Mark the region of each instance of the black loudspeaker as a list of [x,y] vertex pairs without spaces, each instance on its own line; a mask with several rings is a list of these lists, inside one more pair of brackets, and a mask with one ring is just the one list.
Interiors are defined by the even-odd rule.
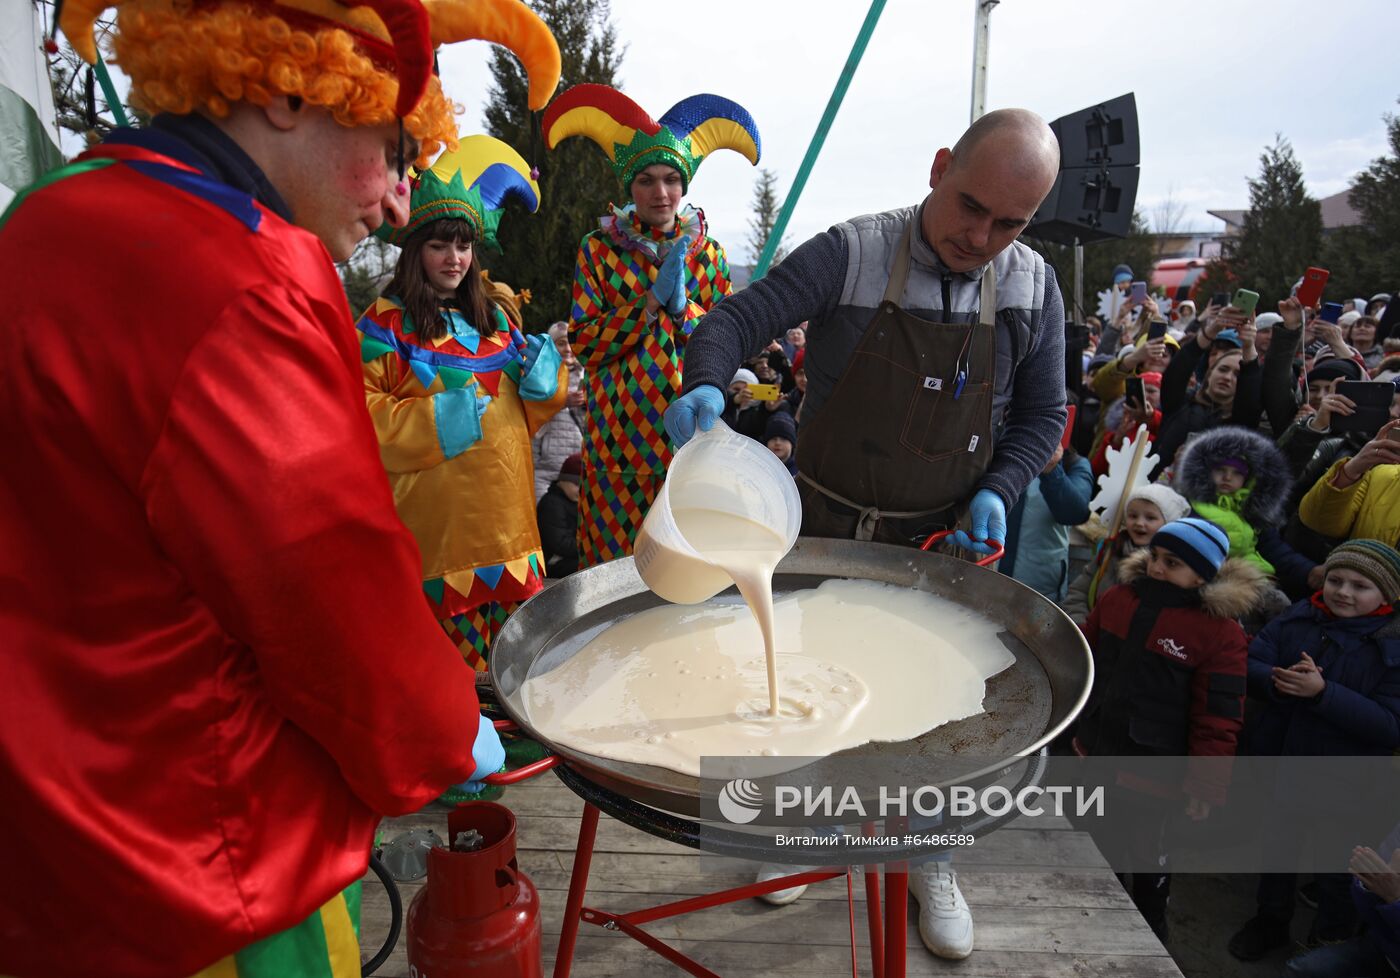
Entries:
[[1130,229],[1139,176],[1139,140],[1135,98],[1131,93],[1062,117],[1050,123],[1060,145],[1061,170],[1056,182],[1024,234],[1069,245],[1077,237],[1081,243],[1126,236]]

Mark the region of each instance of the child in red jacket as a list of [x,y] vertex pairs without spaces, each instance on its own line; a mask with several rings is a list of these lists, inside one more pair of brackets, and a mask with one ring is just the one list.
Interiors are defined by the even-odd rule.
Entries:
[[[1152,538],[1149,550],[1128,556],[1120,566],[1123,583],[1110,589],[1095,606],[1083,628],[1094,655],[1095,675],[1090,698],[1077,726],[1075,749],[1083,755],[1233,756],[1243,717],[1248,641],[1236,619],[1249,611],[1265,591],[1266,581],[1260,570],[1240,560],[1228,559],[1229,539],[1221,529],[1204,519],[1189,517],[1164,524]],[[1142,786],[1147,793],[1180,795],[1188,816],[1199,821],[1224,800],[1225,788],[1216,769],[1187,767],[1181,785]],[[1133,873],[1131,897],[1159,937],[1165,940],[1169,874]],[[1134,863],[1151,862],[1164,871],[1168,858],[1162,847],[1163,806],[1156,802],[1135,826]],[[1116,792],[1120,804],[1143,804],[1147,798],[1134,792]]]

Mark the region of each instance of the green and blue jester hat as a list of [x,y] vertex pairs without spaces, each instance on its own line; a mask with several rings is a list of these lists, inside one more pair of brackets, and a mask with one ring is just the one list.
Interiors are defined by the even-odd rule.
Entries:
[[750,113],[734,101],[712,94],[699,94],[681,100],[656,121],[626,95],[606,85],[580,84],[570,88],[552,102],[542,119],[547,148],[552,149],[565,137],[581,135],[593,140],[606,152],[624,189],[628,189],[637,174],[651,164],[662,163],[680,171],[684,193],[702,160],[717,149],[734,149],[756,166],[761,156],[761,139]]
[[376,233],[390,243],[401,244],[422,227],[440,219],[461,219],[471,224],[479,242],[494,250],[500,249],[496,236],[507,197],[515,197],[533,213],[538,210],[540,195],[539,188],[526,161],[508,144],[487,135],[473,135],[461,139],[457,150],[444,152],[429,168],[413,176],[409,219],[403,228],[394,228],[385,223]]

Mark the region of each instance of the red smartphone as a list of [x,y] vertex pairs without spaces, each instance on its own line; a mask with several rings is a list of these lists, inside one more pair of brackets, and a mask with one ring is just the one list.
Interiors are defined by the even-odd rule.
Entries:
[[1069,446],[1075,423],[1077,412],[1077,405],[1071,404],[1066,406],[1067,414],[1067,419],[1061,442],[1061,449],[1067,451]]
[[1324,287],[1329,277],[1329,270],[1315,267],[1309,267],[1304,274],[1302,281],[1295,296],[1306,309],[1315,306],[1321,299]]

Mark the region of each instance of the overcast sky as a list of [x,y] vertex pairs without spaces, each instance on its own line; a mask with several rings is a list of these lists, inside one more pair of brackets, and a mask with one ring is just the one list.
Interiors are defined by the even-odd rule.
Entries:
[[[1386,56],[1400,18],[1397,0],[1341,0],[1327,5],[1299,0],[1178,0],[1170,4],[1140,0],[1004,0],[992,11],[987,109],[1023,105],[1050,119],[1134,91],[1141,125],[1142,161],[1138,206],[1149,217],[1169,194],[1186,207],[1184,225],[1204,231],[1222,226],[1205,211],[1248,206],[1246,178],[1258,173],[1258,156],[1280,131],[1292,142],[1312,194],[1320,198],[1347,188],[1349,177],[1385,151],[1384,113],[1399,111],[1400,78]],[[683,4],[670,0],[613,0],[613,20],[626,47],[620,87],[655,118],[680,99],[706,90],[734,99],[751,111],[763,136],[761,165],[776,172],[781,193],[787,193],[869,6],[865,0],[713,0]],[[845,217],[914,203],[925,194],[932,154],[955,141],[969,121],[974,0],[889,0],[794,214],[787,240],[793,244]],[[735,264],[750,260],[746,243],[755,170],[738,154],[720,151],[704,161],[687,199],[702,207]],[[479,125],[488,84],[487,47],[478,43],[447,50],[441,62],[448,91],[467,106],[463,131]]]

